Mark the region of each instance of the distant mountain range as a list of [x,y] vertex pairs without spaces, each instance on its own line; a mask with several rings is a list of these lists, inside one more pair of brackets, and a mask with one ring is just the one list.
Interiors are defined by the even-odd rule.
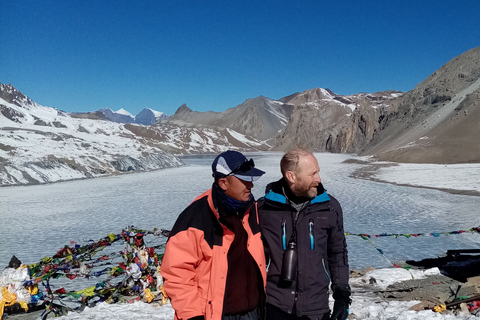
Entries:
[[145,142],[143,138],[135,135],[121,124],[108,121],[102,113],[93,113],[87,117],[77,117],[56,109],[42,106],[36,103],[10,85],[0,84],[0,185],[34,184],[95,177],[132,171],[146,171],[183,165],[180,160],[157,145]]
[[229,149],[244,151],[282,151],[297,146],[302,146],[318,152],[357,153],[381,160],[402,162],[455,163],[480,162],[480,46],[451,60],[409,92],[389,91],[348,95],[339,95],[328,89],[316,88],[275,100],[260,96],[221,112],[197,112],[183,105],[171,116],[146,108],[135,116],[122,109],[115,112],[106,108],[95,112],[70,114],[56,109],[40,106],[10,85],[0,84],[0,185],[41,183],[113,174],[126,171],[149,170],[182,164],[173,154],[216,153]]
[[155,123],[160,120],[164,120],[169,118],[169,116],[162,112],[156,111],[149,108],[145,108],[135,116],[134,116],[124,109],[120,109],[116,111],[114,111],[109,108],[104,108],[99,110],[99,112],[103,113],[106,118],[114,122],[121,123],[134,123],[146,125],[151,125]]

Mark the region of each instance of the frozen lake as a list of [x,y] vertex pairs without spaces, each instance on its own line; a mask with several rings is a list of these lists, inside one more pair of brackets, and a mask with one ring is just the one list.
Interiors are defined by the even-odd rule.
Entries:
[[[212,181],[210,165],[214,156],[186,157],[184,167],[152,172],[34,186],[0,188],[0,232],[2,236],[0,247],[0,271],[7,265],[12,255],[16,255],[22,262],[28,264],[38,262],[41,258],[55,254],[61,247],[73,241],[81,244],[90,239],[98,240],[110,233],[120,233],[122,229],[130,225],[143,229],[163,228],[170,229],[179,213],[198,195],[210,187]],[[480,197],[457,195],[435,190],[408,187],[351,178],[350,174],[362,165],[341,163],[350,155],[328,154],[316,154],[320,164],[322,181],[326,189],[340,201],[344,211],[345,232],[368,234],[396,233],[401,234],[446,232],[467,229],[480,225]],[[375,246],[383,250],[387,258],[393,262],[413,259],[417,260],[442,255],[447,249],[478,248],[480,235],[468,233],[459,235],[443,235],[439,237],[384,237],[371,239]],[[357,236],[347,236],[351,268],[380,267],[390,267],[389,263],[370,243]],[[255,160],[257,167],[267,172],[255,185],[253,192],[256,198],[263,195],[266,184],[280,178],[279,161],[282,155],[278,153],[250,154]]]

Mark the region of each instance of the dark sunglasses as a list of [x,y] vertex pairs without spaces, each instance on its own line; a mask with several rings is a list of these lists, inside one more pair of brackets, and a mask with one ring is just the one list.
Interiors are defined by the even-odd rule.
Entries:
[[255,164],[253,159],[252,158],[249,160],[247,160],[240,165],[236,168],[231,171],[227,176],[233,175],[233,174],[241,172],[246,172],[253,168],[254,168]]

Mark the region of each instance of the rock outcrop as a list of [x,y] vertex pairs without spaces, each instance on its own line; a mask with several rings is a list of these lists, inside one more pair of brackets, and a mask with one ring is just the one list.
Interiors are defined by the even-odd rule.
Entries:
[[384,129],[377,132],[370,143],[363,149],[363,154],[375,154],[378,159],[402,162],[455,163],[480,162],[480,144],[478,140],[480,132],[480,46],[453,59],[439,69],[402,97],[397,107],[393,108],[386,121]]
[[377,131],[382,130],[391,112],[392,107],[398,100],[402,93],[398,91],[389,91],[370,94],[362,93],[349,96],[338,95],[330,90],[318,88],[287,97],[281,100],[295,106],[288,123],[284,130],[277,137],[272,149],[283,150],[297,146],[303,146],[318,152],[325,151],[339,153],[350,153],[357,152],[370,142]]
[[236,107],[228,109],[222,112],[196,112],[189,109],[186,105],[182,105],[167,121],[171,124],[175,124],[181,126],[205,126],[213,128],[228,128],[244,135],[260,140],[269,140],[275,137],[285,126],[293,109],[293,105],[288,104],[261,96],[253,99],[249,99]]

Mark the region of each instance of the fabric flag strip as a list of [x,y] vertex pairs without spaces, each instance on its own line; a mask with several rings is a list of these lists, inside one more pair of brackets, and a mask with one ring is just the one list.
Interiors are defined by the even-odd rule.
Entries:
[[[403,267],[390,261],[385,255],[383,250],[379,248],[370,240],[371,238],[390,237],[398,238],[398,237],[402,236],[408,239],[412,237],[416,238],[417,237],[427,237],[429,236],[438,237],[441,235],[457,235],[465,233],[480,233],[480,227],[473,227],[466,230],[462,230],[446,232],[419,233],[415,234],[406,234],[384,233],[375,235],[371,235],[363,233],[359,234],[344,232],[345,236],[360,236],[363,240],[367,240],[389,263],[395,267],[404,269],[410,272],[411,266],[407,266]],[[412,278],[413,280],[413,274],[411,273]]]
[[[62,248],[52,257],[45,257],[37,263],[28,265],[28,271],[29,279],[23,283],[24,288],[35,287],[39,284],[43,285],[46,295],[31,290],[32,301],[37,302],[35,296],[42,299],[46,307],[45,312],[53,312],[57,315],[61,315],[63,310],[74,310],[103,301],[111,303],[144,299],[148,302],[159,301],[163,305],[167,300],[163,287],[163,280],[160,274],[160,262],[163,255],[156,252],[164,249],[166,240],[156,246],[147,247],[145,243],[145,236],[150,235],[159,238],[164,238],[168,235],[168,231],[155,229],[151,231],[143,230],[130,226],[118,234],[111,233],[97,241],[88,240],[88,244],[82,246],[71,240],[70,245]],[[62,287],[53,289],[51,282],[63,277],[72,280],[78,278],[91,279],[103,277],[103,281],[82,290],[69,291]],[[3,296],[1,308],[17,303],[22,301],[13,300],[13,296],[6,292]],[[107,248],[122,241],[126,242],[123,250],[107,253]],[[67,307],[73,303],[80,303],[79,307],[73,308]],[[100,251],[105,251],[100,256]]]

